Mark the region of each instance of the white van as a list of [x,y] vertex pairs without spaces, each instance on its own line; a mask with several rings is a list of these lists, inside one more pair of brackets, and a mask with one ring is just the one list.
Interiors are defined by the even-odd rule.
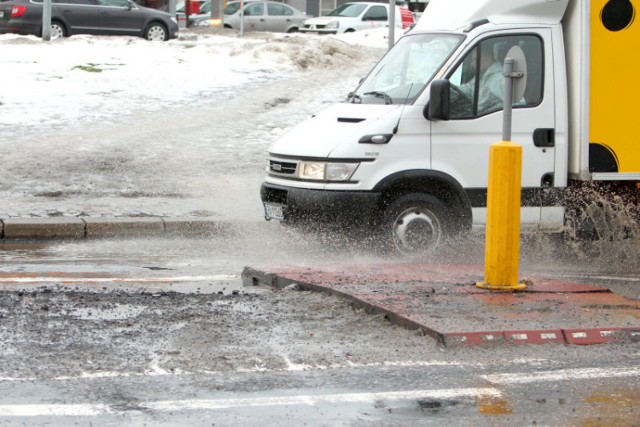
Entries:
[[287,132],[269,148],[269,164],[261,192],[266,218],[292,222],[302,218],[361,226],[370,232],[377,232],[400,251],[411,254],[433,249],[449,234],[485,226],[490,145],[502,140],[502,113],[501,72],[506,53],[516,45],[523,51],[526,61],[524,96],[513,101],[511,140],[522,145],[522,170],[521,225],[552,232],[561,230],[565,223],[567,207],[574,211],[585,208],[579,188],[593,184],[603,198],[627,200],[637,209],[640,199],[640,123],[632,103],[640,97],[634,60],[640,41],[640,27],[632,3],[595,0],[432,0],[415,28],[402,37],[343,102],[333,105]]

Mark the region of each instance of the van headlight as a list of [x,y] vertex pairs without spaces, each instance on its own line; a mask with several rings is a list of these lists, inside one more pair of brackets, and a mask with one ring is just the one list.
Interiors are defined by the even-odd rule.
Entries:
[[311,162],[303,161],[299,163],[298,170],[298,178],[307,180],[330,181],[346,181],[350,180],[360,163],[340,163],[318,162]]

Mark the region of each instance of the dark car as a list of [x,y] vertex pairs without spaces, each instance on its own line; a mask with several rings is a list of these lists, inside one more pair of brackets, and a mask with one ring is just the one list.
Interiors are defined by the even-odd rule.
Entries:
[[[64,37],[77,34],[114,35],[126,35],[139,36],[151,41],[163,41],[177,37],[178,27],[176,18],[169,13],[141,6],[130,0],[51,0],[51,38]],[[42,30],[43,0],[0,0],[0,33],[12,33],[41,36]]]

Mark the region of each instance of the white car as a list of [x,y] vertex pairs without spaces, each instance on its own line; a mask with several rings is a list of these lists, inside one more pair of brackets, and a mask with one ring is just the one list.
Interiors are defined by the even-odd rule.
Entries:
[[[331,11],[328,15],[320,17],[308,19],[304,23],[298,30],[303,33],[338,34],[382,27],[388,27],[389,15],[388,11],[389,5],[387,4],[371,2],[360,2],[356,3],[346,3]],[[413,24],[413,15],[407,10],[408,14],[403,12],[403,8],[396,6],[396,11],[395,16],[396,26],[400,28],[406,28]]]

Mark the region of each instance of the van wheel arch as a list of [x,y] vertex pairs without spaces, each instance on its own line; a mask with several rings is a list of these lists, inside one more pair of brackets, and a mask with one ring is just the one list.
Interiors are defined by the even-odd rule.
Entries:
[[414,171],[407,171],[391,176],[379,183],[375,190],[381,193],[377,206],[377,211],[373,217],[373,226],[377,228],[389,221],[389,211],[400,209],[399,205],[415,202],[416,206],[423,205],[422,209],[417,209],[414,218],[418,219],[422,214],[425,221],[429,215],[436,215],[443,228],[445,236],[453,235],[470,231],[472,224],[471,204],[466,193],[460,184],[449,175],[433,171]]

